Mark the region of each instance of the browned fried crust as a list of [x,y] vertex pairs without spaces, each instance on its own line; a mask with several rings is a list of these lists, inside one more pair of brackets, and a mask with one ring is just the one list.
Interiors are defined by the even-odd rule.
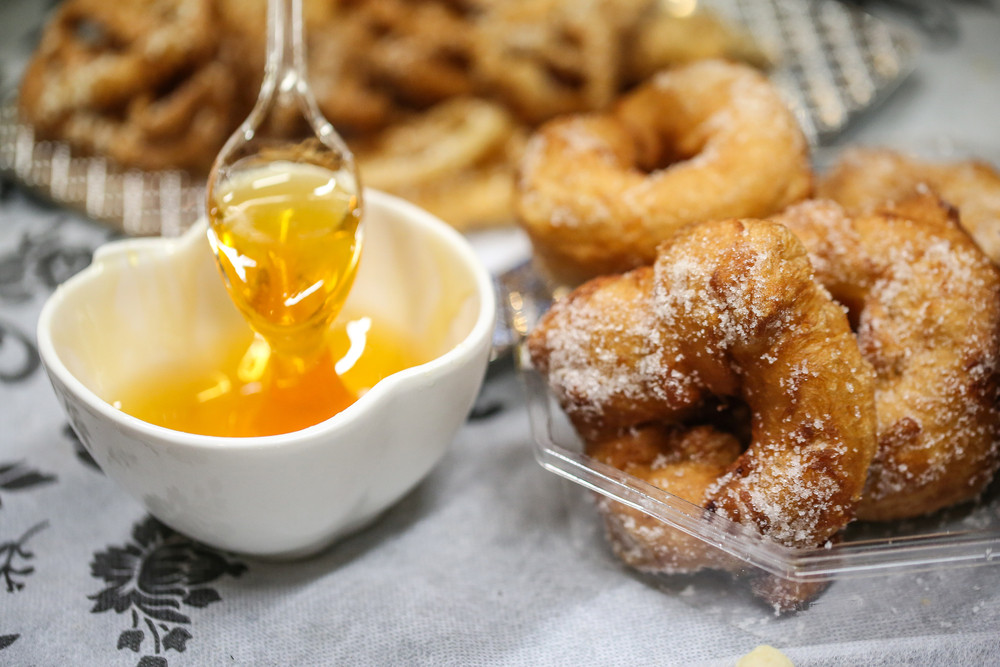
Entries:
[[664,72],[621,100],[612,112],[559,118],[544,125],[530,139],[521,164],[515,204],[519,221],[531,238],[537,258],[558,283],[575,284],[593,276],[625,271],[654,261],[657,246],[688,224],[731,217],[763,217],[809,195],[813,184],[807,143],[796,120],[771,83],[751,67],[717,61],[703,61]]
[[1000,263],[1000,173],[992,165],[979,160],[932,161],[909,156],[889,149],[854,147],[842,152],[835,164],[817,185],[817,197],[835,200],[850,212],[870,212],[891,202],[903,200],[923,190],[931,190],[959,211],[959,222],[994,263]]
[[604,277],[584,285],[564,301],[556,303],[528,339],[530,354],[586,440],[594,442],[649,423],[673,423],[694,411],[708,396],[737,397],[745,401],[752,414],[752,441],[748,449],[704,489],[699,503],[790,546],[814,546],[828,539],[851,519],[875,448],[872,368],[862,359],[843,312],[813,278],[802,244],[781,226],[763,221],[738,220],[698,225],[663,247],[653,269],[645,268],[620,277]]
[[[696,505],[703,504],[706,489],[730,467],[744,449],[734,436],[709,426],[684,427],[678,426],[648,425],[631,429],[615,436],[588,443],[586,452],[598,461],[608,464]],[[726,568],[732,566],[731,559],[714,549],[708,547],[700,540],[685,534],[638,510],[602,497],[598,502],[614,552],[626,563],[642,571],[659,572],[690,572],[705,568]]]
[[1000,465],[1000,359],[1000,272],[957,224],[953,210],[928,193],[864,214],[849,216],[834,202],[807,202],[794,207],[777,218],[798,235],[810,252],[819,280],[852,310],[861,352],[877,372],[876,407],[878,422],[878,448],[858,513],[860,518],[882,520],[918,516],[973,498],[982,492]]
[[106,155],[123,164],[150,169],[178,167],[196,170],[204,167],[214,154],[238,120],[233,111],[237,89],[227,67],[212,58],[218,48],[212,28],[216,17],[211,0],[172,0],[105,2],[98,0],[67,0],[55,13],[25,74],[19,99],[22,114],[32,122],[39,137],[64,139],[85,152]]

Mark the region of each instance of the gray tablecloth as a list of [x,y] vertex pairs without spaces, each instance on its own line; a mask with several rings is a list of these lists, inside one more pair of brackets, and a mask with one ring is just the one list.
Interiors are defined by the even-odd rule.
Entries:
[[[765,606],[720,604],[723,592],[696,580],[660,587],[622,570],[590,536],[575,508],[580,497],[534,462],[524,400],[516,373],[502,362],[492,368],[474,412],[444,459],[430,477],[368,529],[313,558],[295,563],[264,562],[202,548],[153,520],[93,464],[66,423],[36,357],[34,328],[42,303],[55,285],[87,264],[93,249],[113,236],[107,229],[35,200],[15,186],[3,184],[0,211],[0,664],[21,665],[448,664],[696,664],[729,665],[759,644],[773,644],[800,665],[1000,664],[1000,567],[992,566],[834,583],[825,599],[804,614],[776,619]],[[984,3],[950,3],[959,16],[959,42],[928,40],[916,72],[882,107],[847,132],[846,141],[948,135],[973,146],[1000,147],[1000,14]]]

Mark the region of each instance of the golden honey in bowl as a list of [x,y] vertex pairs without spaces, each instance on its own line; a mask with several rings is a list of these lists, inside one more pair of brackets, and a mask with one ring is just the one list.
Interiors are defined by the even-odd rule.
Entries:
[[430,358],[417,344],[378,319],[366,316],[334,324],[327,343],[317,356],[305,363],[300,359],[275,355],[264,339],[249,334],[233,341],[222,341],[217,352],[207,355],[217,361],[207,364],[202,360],[183,362],[164,371],[145,375],[137,381],[121,388],[112,402],[117,408],[149,423],[180,431],[205,435],[239,437],[274,435],[299,430],[326,420],[346,408],[384,377],[424,362]]
[[209,237],[231,298],[250,323],[282,356],[311,357],[321,349],[328,328],[339,312],[355,278],[362,247],[361,207],[354,185],[339,182],[340,174],[320,166],[280,160],[239,172],[214,186],[209,204]]
[[257,336],[225,342],[206,364],[204,354],[122,389],[114,405],[147,422],[180,431],[217,436],[262,436],[291,432],[319,423],[343,410],[383,377],[423,361],[412,343],[372,317],[359,317],[333,328],[356,276],[362,248],[361,204],[353,177],[343,171],[287,159],[273,159],[238,162],[210,183],[208,237],[229,295]]

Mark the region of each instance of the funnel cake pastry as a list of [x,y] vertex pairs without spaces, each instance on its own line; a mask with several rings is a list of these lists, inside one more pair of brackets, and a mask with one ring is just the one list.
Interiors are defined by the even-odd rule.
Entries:
[[45,126],[58,123],[77,109],[108,109],[124,107],[136,96],[144,94],[164,84],[187,68],[200,64],[213,48],[210,31],[212,14],[209,0],[127,0],[111,3],[98,0],[70,0],[62,4],[45,30],[41,42],[25,76],[21,94],[21,103],[30,109],[33,122]]
[[[654,0],[579,2],[556,0],[304,0],[309,77],[322,113],[345,135],[370,135],[453,97],[473,96],[501,103],[522,122],[540,122],[557,113],[602,108],[649,73],[677,62],[712,56],[737,57],[765,67],[769,61],[746,33],[704,9],[681,17]],[[70,141],[76,149],[107,154],[116,145],[64,130],[65,118],[80,115],[100,120],[106,127],[132,126],[131,100],[169,102],[172,91],[206,88],[201,69],[224,70],[225,102],[188,104],[180,118],[211,115],[224,127],[213,142],[204,143],[199,160],[186,156],[112,155],[126,166],[149,168],[159,164],[205,172],[224,141],[251,109],[263,73],[266,45],[266,0],[63,0],[46,26],[22,82],[20,112],[44,138]],[[653,48],[665,29],[673,36],[670,49]],[[192,147],[208,138],[203,133],[192,140]]]
[[[662,246],[654,266],[591,280],[552,306],[526,342],[534,365],[545,378],[593,456],[676,492],[693,502],[790,547],[821,546],[853,518],[875,447],[874,372],[860,354],[844,312],[815,279],[803,245],[784,226],[761,220],[732,220],[695,225]],[[652,531],[611,510],[608,521],[620,555],[637,568],[661,571],[684,571],[713,566],[710,549],[671,530]],[[745,450],[717,431],[684,432],[695,424],[718,424],[719,407],[742,402],[750,413],[750,440]],[[694,467],[700,471],[675,485],[670,480]]]
[[755,218],[770,215],[809,195],[813,184],[807,143],[795,118],[767,78],[749,66],[714,60],[694,63],[663,72],[626,96],[610,112],[568,116],[545,123],[530,139],[522,159],[515,202],[519,222],[528,233],[541,264],[558,282],[573,284],[597,275],[617,273],[653,262],[658,244],[691,223],[735,217]]
[[1000,173],[986,161],[966,160],[947,163],[924,160],[883,148],[853,147],[842,152],[834,165],[817,185],[817,197],[835,200],[851,212],[869,211],[886,203],[903,199],[914,194],[921,188],[928,188],[958,210],[960,223],[995,264],[1000,262]]
[[478,76],[520,117],[530,123],[538,123],[560,114],[607,107],[620,92],[623,53],[626,36],[651,4],[644,0],[596,0],[585,4],[560,0],[533,0],[529,2],[499,2],[490,7],[487,20],[482,23],[474,60]]
[[888,207],[850,217],[835,202],[811,201],[794,206],[776,218],[798,235],[808,250],[819,280],[850,310],[862,354],[875,367],[878,446],[858,513],[859,519],[884,520],[920,516],[979,496],[1000,465],[1000,273],[957,223],[955,211],[926,192]]
[[211,58],[217,49],[212,29],[214,10],[210,0],[174,0],[107,2],[96,0],[70,0],[61,5],[46,28],[40,44],[25,73],[19,97],[20,108],[40,137],[63,139],[87,153],[106,155],[121,163],[147,169],[180,168],[199,169],[206,161],[206,147],[219,147],[238,120],[232,113],[238,87],[223,61]]

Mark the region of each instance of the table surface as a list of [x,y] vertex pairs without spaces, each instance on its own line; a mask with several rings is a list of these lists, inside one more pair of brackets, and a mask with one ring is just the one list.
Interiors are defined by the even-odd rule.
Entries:
[[[621,569],[604,553],[577,538],[567,485],[539,467],[532,458],[530,429],[518,377],[507,364],[492,367],[474,411],[441,463],[423,483],[366,530],[305,561],[279,564],[205,550],[158,523],[96,468],[68,426],[36,357],[34,329],[43,301],[55,286],[88,263],[93,249],[114,236],[109,230],[32,198],[12,184],[3,183],[0,200],[0,664],[204,665],[243,664],[730,664],[761,643],[778,647],[798,665],[1000,664],[1000,567],[984,567],[842,584],[856,602],[847,606],[819,605],[799,617],[775,618],[764,608],[734,615],[687,589],[660,588]],[[944,3],[958,17],[955,35],[921,33],[922,49],[916,71],[885,103],[846,131],[843,141],[905,141],[940,136],[996,150],[1000,141],[1000,12],[987,1]],[[25,26],[38,15],[37,4],[13,3],[0,10],[0,74],[7,86],[23,62],[23,46],[37,35]],[[876,3],[872,11],[905,22],[908,16]],[[941,589],[960,593],[959,603],[938,604]],[[152,604],[136,587],[141,578],[145,590],[158,592]],[[167,544],[177,560],[164,559]]]

